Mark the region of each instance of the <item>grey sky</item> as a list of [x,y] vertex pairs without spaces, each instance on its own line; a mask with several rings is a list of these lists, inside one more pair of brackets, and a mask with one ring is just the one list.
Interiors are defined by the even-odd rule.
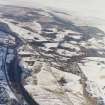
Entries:
[[3,4],[9,4],[22,5],[35,7],[35,5],[36,3],[40,5],[52,7],[54,7],[70,11],[71,10],[76,11],[84,15],[94,16],[99,17],[104,19],[105,17],[105,0],[0,0],[0,3]]

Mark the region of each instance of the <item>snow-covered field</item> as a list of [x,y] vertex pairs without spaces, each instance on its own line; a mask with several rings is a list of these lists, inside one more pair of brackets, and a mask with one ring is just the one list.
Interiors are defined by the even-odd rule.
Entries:
[[[20,46],[17,48],[19,59],[20,60],[19,64],[22,68],[23,72],[22,77],[22,82],[24,86],[34,99],[39,103],[45,105],[105,105],[105,66],[105,33],[104,29],[105,23],[102,19],[96,18],[85,18],[77,14],[69,13],[65,13],[61,11],[56,11],[53,9],[47,10],[49,9],[35,8],[37,9],[30,8],[26,8],[10,6],[6,7],[4,6],[0,6],[0,21],[6,25],[5,30],[6,31],[14,33],[21,42]],[[0,35],[1,40],[6,39],[1,32],[2,38]],[[7,58],[11,61],[11,54]],[[0,28],[3,32],[2,26]],[[7,25],[9,28],[7,31]],[[8,52],[12,53],[12,51]]]

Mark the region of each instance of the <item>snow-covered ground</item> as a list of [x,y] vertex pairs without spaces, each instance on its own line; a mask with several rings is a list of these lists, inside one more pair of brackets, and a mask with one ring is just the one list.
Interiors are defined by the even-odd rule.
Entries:
[[93,57],[89,57],[85,58],[83,61],[82,59],[82,63],[79,64],[80,67],[82,71],[86,77],[87,78],[86,83],[86,90],[89,95],[89,97],[93,97],[97,99],[95,100],[99,100],[100,103],[96,102],[100,105],[102,102],[103,104],[104,105],[105,103],[105,82],[104,84],[105,80],[105,58]]
[[[14,32],[17,37],[22,41],[22,45],[17,49],[19,55],[20,65],[23,69],[22,82],[24,86],[37,102],[41,103],[44,105],[55,105],[53,104],[63,105],[105,105],[105,83],[104,85],[105,77],[105,35],[104,28],[105,30],[105,25],[103,20],[98,18],[85,18],[77,14],[77,15],[72,13],[68,14],[61,11],[56,11],[53,9],[48,10],[44,9],[38,9],[14,7],[8,6],[9,7],[2,6],[0,10],[1,10],[0,18],[1,22],[5,23],[10,29],[9,32]],[[7,58],[11,62],[11,55],[12,51],[10,50]]]

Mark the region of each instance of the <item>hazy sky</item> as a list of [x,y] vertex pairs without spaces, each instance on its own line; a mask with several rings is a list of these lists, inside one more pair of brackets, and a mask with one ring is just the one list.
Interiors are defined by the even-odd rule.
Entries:
[[35,7],[35,4],[37,4],[45,6],[54,7],[70,11],[71,10],[77,11],[78,12],[84,15],[85,15],[89,16],[87,15],[96,16],[101,18],[105,18],[105,0],[0,0],[0,3],[3,4],[10,4],[19,5],[30,6]]

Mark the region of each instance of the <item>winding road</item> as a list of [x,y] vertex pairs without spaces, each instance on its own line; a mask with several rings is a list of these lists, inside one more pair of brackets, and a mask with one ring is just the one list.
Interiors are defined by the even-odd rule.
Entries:
[[[16,39],[18,38],[14,35],[11,36],[15,37],[15,45],[14,45],[8,42],[10,42],[10,39],[6,40],[6,43],[2,42],[1,44],[0,42],[0,46],[4,48],[5,50],[4,54],[3,52],[2,63],[2,70],[4,73],[6,83],[9,88],[9,89],[14,96],[16,100],[16,102],[15,100],[13,104],[11,101],[11,105],[39,105],[30,95],[25,89],[22,84],[21,81],[21,67],[19,67],[19,63],[18,59],[17,48],[19,45],[19,39]],[[10,54],[9,55],[9,50],[12,50],[13,52],[12,56],[13,55],[14,56],[10,63],[6,62],[8,61],[8,57]],[[9,33],[5,32],[4,31],[5,35],[9,36]]]

